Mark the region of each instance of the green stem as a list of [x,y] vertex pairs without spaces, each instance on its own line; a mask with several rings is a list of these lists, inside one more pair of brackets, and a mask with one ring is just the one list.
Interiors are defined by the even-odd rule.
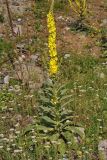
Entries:
[[54,4],[54,0],[52,0],[50,8],[50,11],[53,12]]

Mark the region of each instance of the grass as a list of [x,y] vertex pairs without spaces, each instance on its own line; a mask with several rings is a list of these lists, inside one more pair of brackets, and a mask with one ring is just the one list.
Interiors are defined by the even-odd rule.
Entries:
[[[107,120],[106,116],[107,108],[107,95],[106,90],[107,82],[106,84],[107,74],[107,67],[102,65],[99,60],[92,57],[82,55],[77,57],[75,54],[70,54],[70,58],[66,59],[64,57],[61,65],[61,74],[59,80],[58,80],[60,84],[64,82],[68,83],[69,93],[71,96],[71,101],[68,108],[74,112],[74,124],[78,123],[79,126],[85,130],[85,139],[81,142],[77,143],[76,146],[70,146],[75,152],[76,156],[81,159],[81,155],[78,153],[82,154],[82,158],[84,157],[88,159],[96,159],[98,154],[98,144],[101,139],[105,139],[107,135],[106,132],[106,124]],[[4,88],[4,91],[1,91],[0,95],[1,99],[0,98],[1,118],[0,123],[1,129],[1,136],[3,136],[1,140],[1,145],[3,148],[1,152],[2,158],[7,159],[6,156],[9,157],[10,155],[10,159],[26,159],[30,156],[30,159],[34,160],[34,156],[38,159],[45,157],[47,159],[52,156],[54,157],[56,155],[56,149],[51,150],[51,147],[48,154],[47,151],[49,150],[44,151],[43,143],[44,143],[41,139],[40,135],[35,136],[36,132],[35,127],[37,119],[34,117],[38,117],[38,112],[37,93],[28,93],[19,85],[11,86],[11,83],[9,88]],[[70,153],[67,156],[70,154],[74,156],[71,149],[67,151]],[[25,136],[21,136],[23,132],[27,133],[27,137]],[[23,122],[26,131],[23,131]],[[39,140],[41,140],[41,145],[38,146]],[[26,127],[32,124],[32,128]],[[7,148],[10,148],[7,154]],[[27,158],[24,158],[23,156],[24,154]],[[61,155],[57,155],[57,159]],[[32,155],[33,152],[36,155]],[[35,137],[32,139],[33,135]],[[21,151],[21,156],[20,158],[20,153]],[[54,151],[55,153],[50,153]],[[19,153],[14,153],[15,152],[19,152]],[[20,150],[20,146],[22,149]],[[42,152],[40,156],[41,150]]]
[[0,23],[3,23],[4,21],[4,17],[2,13],[0,13]]

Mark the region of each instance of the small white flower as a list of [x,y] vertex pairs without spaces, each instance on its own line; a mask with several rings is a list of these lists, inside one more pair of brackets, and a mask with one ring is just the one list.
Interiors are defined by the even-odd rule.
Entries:
[[45,130],[44,129],[44,133],[47,133],[49,131]]
[[12,149],[8,147],[7,150],[8,151],[10,151]]
[[50,142],[46,142],[46,145],[50,145]]
[[[5,110],[7,109],[7,106],[6,106],[1,109]],[[1,119],[5,119],[7,117],[4,117]],[[2,100],[2,102],[3,102],[3,101]]]
[[14,131],[14,128],[11,128],[10,131]]
[[47,145],[43,147],[47,148],[51,148],[50,147],[49,145]]
[[21,150],[24,148],[20,147],[18,148]]
[[37,138],[35,136],[31,136],[32,140],[33,139]]
[[96,97],[99,97],[98,93],[97,95],[96,93]]
[[9,111],[13,111],[13,108],[9,108]]
[[7,138],[3,138],[3,141],[9,142],[9,139]]
[[64,29],[67,31],[71,30],[70,29],[70,27],[65,27]]
[[17,58],[19,59],[19,62],[23,62],[23,58],[21,57]]
[[4,146],[0,146],[0,149],[4,148],[2,147]]
[[3,119],[6,119],[6,117],[4,116],[0,117]]
[[9,136],[9,139],[13,139],[14,137],[11,133]]
[[32,131],[33,134],[35,132],[33,128]]
[[53,144],[56,144],[58,142],[56,141],[52,141]]
[[64,17],[60,16],[56,19],[60,20],[64,20]]
[[104,127],[101,126],[98,128],[102,129]]
[[66,59],[70,57],[70,54],[65,54],[64,57]]
[[18,153],[22,152],[22,150],[18,149],[17,149],[13,151],[15,152],[13,153]]
[[4,136],[4,134],[0,134],[0,137],[3,138]]
[[25,55],[20,56],[23,58],[21,59],[25,59],[26,58]]
[[20,131],[15,131],[16,134],[20,134]]
[[104,79],[105,78],[105,74],[104,73],[100,73],[100,78]]
[[90,152],[86,151],[84,152],[87,154]]
[[29,95],[30,99],[31,98],[35,95]]
[[14,126],[17,127],[21,124],[18,123]]
[[69,123],[70,121],[71,120],[67,120],[66,123]]
[[97,119],[97,121],[101,122],[103,120],[101,119]]
[[81,89],[81,90],[79,91],[83,93],[87,91],[83,89]]
[[92,89],[92,87],[87,87],[90,89]]
[[60,143],[62,142],[57,142],[58,145],[62,144]]
[[17,21],[20,22],[23,20],[20,18],[18,18]]
[[38,142],[34,139],[32,139],[32,142],[36,143]]
[[13,139],[10,139],[10,142],[13,142]]

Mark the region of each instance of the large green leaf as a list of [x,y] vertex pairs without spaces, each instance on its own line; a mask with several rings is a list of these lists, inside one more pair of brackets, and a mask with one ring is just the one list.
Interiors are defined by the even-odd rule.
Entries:
[[68,121],[73,121],[74,116],[66,116],[68,117],[64,118],[59,122],[64,123]]
[[25,128],[24,129],[22,132],[22,136],[29,133],[31,131],[33,131],[31,130],[35,128],[35,125],[30,125]]
[[50,127],[47,127],[42,125],[38,125],[36,126],[37,130],[45,132],[45,131],[48,132],[55,130],[54,129]]
[[51,110],[51,108],[43,106],[40,106],[40,107],[43,111],[44,112],[50,112]]
[[67,131],[63,132],[62,133],[62,134],[66,140],[68,142],[69,142],[73,143],[74,141],[74,136],[71,132]]
[[41,116],[42,120],[48,123],[53,124],[55,125],[56,123],[56,121],[52,120],[50,117],[46,116],[42,116],[42,118]]
[[63,154],[64,156],[64,154],[66,151],[66,145],[63,139],[59,139],[58,142],[58,150],[62,156]]
[[85,135],[84,128],[80,127],[71,126],[66,126],[64,129],[68,130],[66,131],[71,131],[69,132],[79,135],[83,140],[85,137]]
[[61,111],[61,119],[66,118],[64,117],[74,116],[73,113],[73,111],[71,110],[66,110],[68,109]]
[[59,133],[56,133],[52,135],[48,138],[52,141],[57,141],[59,137]]
[[42,102],[47,103],[51,102],[50,101],[50,99],[43,96],[40,96],[40,100],[41,98]]

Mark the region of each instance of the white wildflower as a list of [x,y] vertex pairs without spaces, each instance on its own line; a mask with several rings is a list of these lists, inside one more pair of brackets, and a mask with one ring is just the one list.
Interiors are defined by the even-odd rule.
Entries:
[[15,152],[13,153],[19,153],[23,151],[21,149],[17,149],[13,151]]
[[4,148],[2,147],[4,146],[0,146],[0,149]]

